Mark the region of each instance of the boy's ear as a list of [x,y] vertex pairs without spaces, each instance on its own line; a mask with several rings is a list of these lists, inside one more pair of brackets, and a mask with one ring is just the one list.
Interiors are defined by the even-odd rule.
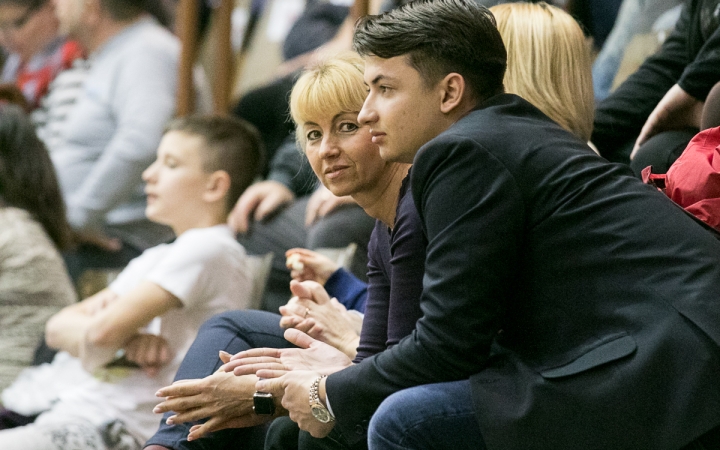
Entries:
[[440,82],[440,109],[442,113],[446,114],[450,113],[462,103],[466,88],[464,77],[457,73],[451,72],[444,77]]
[[206,188],[203,194],[203,200],[209,203],[220,201],[223,201],[230,189],[231,183],[229,174],[223,170],[217,170],[210,175],[206,184]]

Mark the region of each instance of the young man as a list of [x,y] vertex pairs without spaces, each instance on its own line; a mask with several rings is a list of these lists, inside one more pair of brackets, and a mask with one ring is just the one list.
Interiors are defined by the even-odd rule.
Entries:
[[[256,175],[260,158],[260,140],[256,131],[240,119],[218,118],[188,118],[173,122],[161,141],[157,159],[143,174],[148,199],[147,218],[172,228],[178,238],[173,243],[156,246],[132,261],[108,288],[81,302],[65,308],[49,320],[46,329],[48,345],[62,350],[51,365],[30,369],[3,393],[3,406],[26,415],[41,414],[33,424],[0,432],[0,448],[29,450],[135,448],[151,436],[156,427],[156,418],[152,412],[156,391],[170,382],[202,323],[215,314],[228,310],[247,307],[251,283],[245,252],[226,223],[228,214],[239,196]],[[140,368],[105,367],[116,358],[118,349],[124,350],[125,358]],[[127,440],[126,447],[118,447],[112,440]],[[76,448],[70,443],[83,441]]]
[[[361,445],[369,430],[370,448],[575,449],[643,449],[718,448],[720,426],[720,243],[663,195],[636,180],[628,168],[608,163],[520,97],[502,93],[506,53],[489,11],[470,0],[415,1],[386,14],[362,19],[355,30],[355,48],[366,57],[365,79],[370,91],[358,120],[368,126],[385,159],[413,163],[412,193],[428,239],[421,317],[414,332],[392,348],[322,379],[319,373],[292,371],[277,379],[257,382],[258,390],[284,391],[283,403],[294,420],[317,437],[338,429],[350,445]],[[333,421],[320,414],[314,423],[310,411],[328,408]]]

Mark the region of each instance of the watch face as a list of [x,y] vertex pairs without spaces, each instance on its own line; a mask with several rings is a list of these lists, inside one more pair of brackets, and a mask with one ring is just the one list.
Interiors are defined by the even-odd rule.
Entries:
[[253,396],[253,409],[256,415],[273,415],[275,412],[275,406],[273,398],[271,394],[262,392],[256,392]]
[[328,423],[331,419],[329,412],[326,408],[321,405],[316,404],[311,406],[311,410],[312,414],[319,422],[324,423]]

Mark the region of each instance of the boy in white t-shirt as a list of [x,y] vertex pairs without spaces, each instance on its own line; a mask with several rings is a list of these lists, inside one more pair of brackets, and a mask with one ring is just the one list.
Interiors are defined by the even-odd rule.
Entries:
[[[258,133],[242,120],[220,117],[177,119],[170,124],[159,146],[157,159],[143,174],[147,199],[146,215],[150,220],[170,226],[178,237],[174,242],[151,248],[130,263],[108,288],[77,304],[67,307],[51,318],[46,327],[47,343],[61,351],[52,363],[26,370],[1,396],[5,408],[26,415],[42,414],[31,425],[0,431],[0,448],[5,450],[136,449],[156,430],[157,420],[152,412],[157,389],[169,384],[202,323],[214,314],[227,310],[247,307],[252,281],[248,273],[245,252],[226,223],[228,214],[240,194],[253,180],[258,170],[261,151]],[[132,366],[111,364],[121,353]]]

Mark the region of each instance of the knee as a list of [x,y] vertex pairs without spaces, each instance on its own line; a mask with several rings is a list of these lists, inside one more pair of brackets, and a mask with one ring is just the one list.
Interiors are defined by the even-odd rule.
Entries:
[[406,440],[409,430],[415,425],[409,422],[407,411],[412,411],[414,395],[411,388],[394,393],[383,401],[370,420],[368,428],[368,443],[370,448],[393,448],[392,445],[399,446]]

